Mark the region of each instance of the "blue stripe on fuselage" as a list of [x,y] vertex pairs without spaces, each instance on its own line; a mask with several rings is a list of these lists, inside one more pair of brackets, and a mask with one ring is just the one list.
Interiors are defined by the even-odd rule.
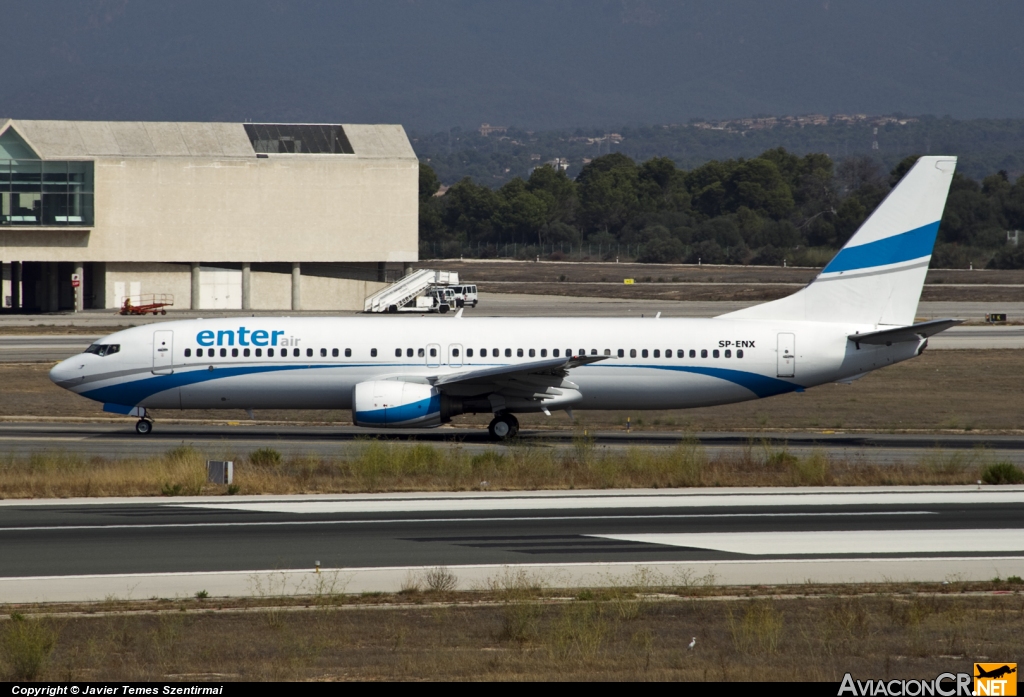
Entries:
[[925,257],[932,254],[939,226],[939,221],[932,223],[910,231],[861,245],[842,249],[823,270],[822,274],[858,270],[908,261]]
[[598,364],[593,367],[608,368],[642,368],[692,373],[712,377],[731,382],[747,389],[754,393],[758,398],[762,398],[795,391],[803,391],[804,387],[800,385],[776,378],[750,372],[731,369],[691,366],[637,365],[626,365]]
[[[300,365],[281,365],[222,367],[211,371],[205,368],[177,369],[173,374],[159,375],[147,375],[142,378],[82,392],[82,396],[104,403],[136,406],[151,396],[167,390],[219,379],[279,371],[331,368],[371,367],[371,364],[327,364],[304,364]],[[800,385],[755,373],[731,369],[693,366],[639,365],[618,365],[610,363],[598,363],[586,367],[593,368],[640,368],[693,373],[721,379],[742,386],[760,398],[804,389]],[[372,364],[374,368],[389,368],[400,367],[395,365]],[[416,418],[422,413],[407,417]]]

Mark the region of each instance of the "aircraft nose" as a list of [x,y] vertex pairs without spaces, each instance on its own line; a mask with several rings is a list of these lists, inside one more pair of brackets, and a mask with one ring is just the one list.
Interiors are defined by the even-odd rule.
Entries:
[[84,366],[79,356],[76,356],[60,362],[51,369],[49,376],[52,382],[62,387],[69,387],[82,379]]

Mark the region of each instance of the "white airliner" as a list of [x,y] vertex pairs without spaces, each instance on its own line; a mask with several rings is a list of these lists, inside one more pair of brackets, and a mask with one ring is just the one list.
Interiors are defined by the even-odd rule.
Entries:
[[489,434],[498,440],[516,435],[519,427],[515,414],[557,410],[684,409],[759,399],[832,382],[848,382],[874,370],[920,355],[931,336],[960,322],[944,318],[915,324],[915,315],[957,158],[928,156],[918,162],[814,281],[791,296],[710,319],[628,318],[464,318],[360,317],[326,318],[261,317],[171,321],[118,331],[54,367],[49,375],[57,385],[104,404],[105,411],[138,417],[137,433],[151,432],[150,409],[301,409],[351,409],[357,426],[430,429],[464,413],[492,413]]

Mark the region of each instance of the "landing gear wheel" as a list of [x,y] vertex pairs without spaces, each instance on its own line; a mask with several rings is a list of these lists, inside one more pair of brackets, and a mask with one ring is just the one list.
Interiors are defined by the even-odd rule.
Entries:
[[153,423],[147,419],[140,419],[136,424],[135,429],[138,434],[143,435],[147,435],[151,432],[153,427]]
[[490,437],[494,440],[504,440],[517,436],[519,429],[519,422],[512,414],[498,414],[491,422],[488,428]]

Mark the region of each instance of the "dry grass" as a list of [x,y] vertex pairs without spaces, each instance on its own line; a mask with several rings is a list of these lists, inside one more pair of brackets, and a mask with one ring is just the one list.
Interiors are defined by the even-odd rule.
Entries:
[[[1024,624],[1024,599],[1018,591],[994,596],[992,583],[977,589],[867,587],[784,589],[717,589],[710,587],[631,587],[584,591],[531,589],[522,579],[507,579],[489,590],[456,594],[411,593],[368,598],[305,598],[286,608],[220,608],[219,600],[137,603],[126,613],[108,603],[76,608],[96,615],[29,613],[17,621],[0,621],[0,637],[23,637],[0,645],[0,678],[16,678],[30,671],[36,679],[69,681],[92,680],[228,681],[237,680],[564,680],[839,681],[847,670],[860,679],[931,678],[943,671],[969,671],[974,660],[1015,661]],[[624,613],[622,599],[631,599],[639,610]]]
[[333,459],[316,456],[274,457],[265,448],[249,455],[226,455],[235,461],[235,483],[231,488],[205,483],[205,462],[209,456],[197,449],[182,446],[158,457],[117,459],[85,458],[67,453],[41,453],[0,458],[0,498],[123,496],[169,496],[211,494],[278,494],[407,491],[436,491],[641,488],[654,487],[929,485],[971,484],[985,477],[985,472],[998,462],[984,451],[970,456],[934,451],[917,460],[888,466],[833,459],[820,451],[801,456],[785,449],[752,442],[744,449],[710,455],[698,442],[683,440],[675,447],[596,451],[588,438],[578,437],[571,448],[532,447],[515,443],[472,454],[457,446],[447,447],[368,440],[348,446]]

